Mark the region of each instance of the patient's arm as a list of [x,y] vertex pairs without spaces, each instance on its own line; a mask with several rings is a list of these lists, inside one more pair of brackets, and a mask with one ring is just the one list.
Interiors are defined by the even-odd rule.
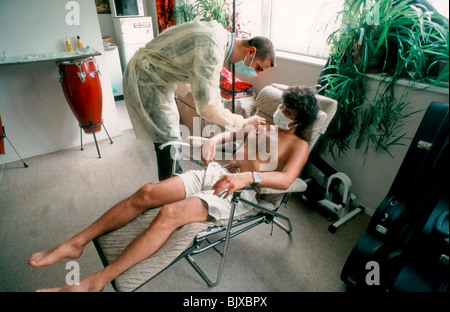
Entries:
[[[306,162],[309,154],[309,144],[305,141],[298,138],[290,136],[290,138],[279,143],[278,154],[278,160],[280,164],[277,171],[265,172],[260,172],[261,180],[259,186],[280,189],[288,189],[289,187],[298,176]],[[215,196],[225,190],[227,190],[225,197],[227,197],[235,191],[240,189],[254,182],[251,172],[242,172],[237,174],[229,174],[224,176],[216,182],[213,187]],[[247,160],[243,161],[251,166],[256,161]]]
[[[286,161],[284,165],[280,171],[264,172],[261,173],[262,180],[261,181],[260,186],[264,187],[268,187],[278,189],[288,189],[290,186],[299,175],[302,169],[305,165],[309,156],[309,146],[308,142],[300,139],[296,139],[294,144],[289,142],[290,147],[289,152],[285,157],[287,157]],[[279,143],[279,148],[278,152],[281,154],[283,151]],[[280,156],[279,162],[283,162],[283,156]]]

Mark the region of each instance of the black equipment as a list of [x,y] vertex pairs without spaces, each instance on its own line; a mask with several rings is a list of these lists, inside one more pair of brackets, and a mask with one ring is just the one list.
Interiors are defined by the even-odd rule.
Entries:
[[375,212],[367,229],[350,254],[342,270],[341,279],[349,286],[349,290],[377,291],[395,291],[430,292],[449,291],[449,217],[448,168],[449,120],[449,103],[431,102],[422,120],[390,189],[387,195]]

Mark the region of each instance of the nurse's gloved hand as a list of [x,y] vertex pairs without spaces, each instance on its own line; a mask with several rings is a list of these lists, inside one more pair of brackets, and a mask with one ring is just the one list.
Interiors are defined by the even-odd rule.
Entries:
[[215,157],[216,151],[216,143],[214,139],[215,138],[212,138],[203,143],[201,153],[201,159],[204,164],[207,165],[211,162],[213,162]]
[[265,118],[255,115],[251,117],[250,118],[244,119],[243,128],[247,127],[248,126],[252,126],[255,128],[256,128],[260,125],[265,125],[266,123],[266,122]]

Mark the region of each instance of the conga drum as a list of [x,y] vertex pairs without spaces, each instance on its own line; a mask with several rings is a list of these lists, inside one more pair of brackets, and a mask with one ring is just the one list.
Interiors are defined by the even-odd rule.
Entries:
[[0,155],[1,155],[5,154],[4,141],[5,135],[3,129],[2,121],[1,118],[1,114],[0,116]]
[[79,60],[63,61],[59,62],[60,80],[65,97],[72,111],[79,123],[79,126],[87,133],[97,132],[101,130],[102,120],[102,92],[98,69],[93,57]]

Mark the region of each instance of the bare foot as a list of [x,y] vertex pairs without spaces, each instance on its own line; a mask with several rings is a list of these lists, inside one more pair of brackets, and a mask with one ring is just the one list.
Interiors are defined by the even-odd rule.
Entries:
[[76,259],[80,257],[83,251],[84,247],[79,247],[69,243],[70,242],[65,242],[51,249],[41,252],[34,253],[28,260],[28,264],[33,267],[37,267],[46,266],[51,264],[62,258],[67,258]]
[[36,290],[36,292],[98,292],[102,291],[105,285],[106,284],[101,284],[99,276],[101,275],[101,272],[98,272],[94,274],[89,276],[83,280],[77,285],[68,285],[61,287],[57,288],[43,289]]

